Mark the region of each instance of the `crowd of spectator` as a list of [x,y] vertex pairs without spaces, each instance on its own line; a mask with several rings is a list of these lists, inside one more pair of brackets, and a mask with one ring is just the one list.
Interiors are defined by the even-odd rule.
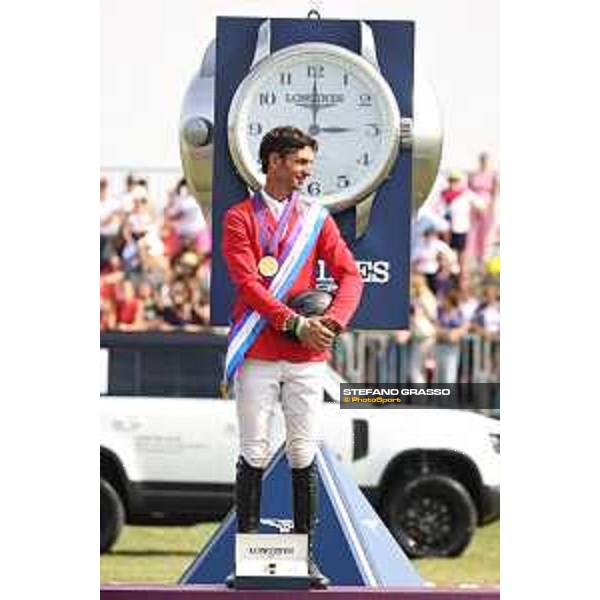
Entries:
[[[431,195],[416,217],[413,242],[410,329],[396,332],[399,343],[411,342],[411,382],[426,382],[428,371],[435,365],[438,382],[456,382],[461,341],[466,334],[473,333],[488,341],[497,351],[500,330],[499,287],[499,175],[492,167],[488,154],[481,153],[477,170],[468,174],[454,169],[447,173],[444,189]],[[128,175],[122,194],[113,194],[105,177],[100,179],[100,326],[102,331],[182,330],[197,331],[210,326],[209,298],[211,245],[209,225],[200,207],[182,179],[170,192],[162,210],[151,199],[146,180]]]
[[210,230],[202,210],[182,180],[170,191],[164,209],[150,198],[147,180],[128,175],[121,195],[113,194],[105,177],[100,179],[100,330],[141,331],[153,330],[166,331],[176,329],[199,331],[209,325],[209,296],[211,249]]
[[481,153],[478,169],[469,174],[453,169],[447,174],[445,186],[439,194],[434,194],[420,210],[415,223],[415,241],[412,258],[411,314],[409,330],[398,332],[398,340],[404,342],[411,341],[411,356],[410,375],[411,381],[420,383],[431,379],[431,372],[435,369],[435,380],[441,383],[457,382],[462,339],[471,332],[488,343],[493,370],[499,371],[498,354],[500,334],[499,248],[500,244],[499,209],[499,177],[486,153]]

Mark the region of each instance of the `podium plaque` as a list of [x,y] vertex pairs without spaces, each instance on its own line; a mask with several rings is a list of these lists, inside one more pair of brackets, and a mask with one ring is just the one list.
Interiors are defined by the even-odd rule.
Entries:
[[235,536],[235,574],[233,586],[237,589],[307,589],[311,586],[308,574],[308,536],[304,534],[282,533],[278,534],[246,533],[240,533]]

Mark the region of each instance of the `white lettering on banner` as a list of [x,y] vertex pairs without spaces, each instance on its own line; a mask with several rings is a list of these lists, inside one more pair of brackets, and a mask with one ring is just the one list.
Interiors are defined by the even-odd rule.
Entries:
[[377,388],[373,389],[365,389],[352,388],[348,389],[344,389],[342,394],[346,395],[371,396],[373,395],[392,396],[397,395],[400,393],[398,389],[381,389]]
[[450,389],[431,389],[405,389],[401,390],[401,395],[450,395]]
[[367,388],[363,389],[357,388],[347,388],[342,390],[342,394],[345,396],[350,396],[354,395],[363,397],[376,396],[396,396],[400,394],[403,395],[451,395],[451,390],[447,388],[440,389],[436,388],[414,388],[404,389],[372,388]]
[[[390,281],[390,265],[389,261],[379,260],[365,260],[356,262],[364,282],[368,283],[384,285]],[[324,260],[319,260],[317,270],[317,281],[320,286],[334,284],[333,278],[328,276]]]
[[365,283],[386,284],[390,281],[390,277],[389,269],[391,264],[387,261],[377,260],[379,261],[356,261]]

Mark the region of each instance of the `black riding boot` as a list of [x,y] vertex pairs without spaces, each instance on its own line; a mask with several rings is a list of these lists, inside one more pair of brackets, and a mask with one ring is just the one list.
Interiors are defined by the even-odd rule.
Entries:
[[260,523],[260,511],[261,493],[263,469],[251,466],[241,455],[237,463],[235,498],[237,518],[237,531],[240,533],[254,533],[258,532]]
[[314,532],[316,524],[318,499],[318,484],[315,460],[309,466],[303,469],[292,469],[293,497],[294,529],[295,533],[308,533],[308,571],[311,578],[311,588],[325,589],[330,583],[329,579],[321,573],[315,561],[313,552],[314,546]]
[[[235,500],[237,519],[237,529],[238,533],[256,533],[259,531],[260,519],[260,507],[263,469],[251,466],[241,455],[237,463],[235,494]],[[232,588],[234,580],[234,574],[232,573],[226,578],[226,585]]]

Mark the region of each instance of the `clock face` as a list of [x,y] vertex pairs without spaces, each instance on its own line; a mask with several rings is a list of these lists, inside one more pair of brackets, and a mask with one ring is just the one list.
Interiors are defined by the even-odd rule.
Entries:
[[229,144],[234,163],[250,187],[255,189],[264,185],[265,177],[261,171],[258,151],[263,136],[274,127],[290,125],[300,128],[318,141],[319,147],[312,176],[305,184],[304,193],[318,198],[322,204],[335,211],[351,206],[374,191],[387,176],[397,156],[400,134],[400,115],[394,94],[376,68],[357,54],[334,45],[321,43],[304,43],[280,50],[256,65],[236,91],[229,113]]

